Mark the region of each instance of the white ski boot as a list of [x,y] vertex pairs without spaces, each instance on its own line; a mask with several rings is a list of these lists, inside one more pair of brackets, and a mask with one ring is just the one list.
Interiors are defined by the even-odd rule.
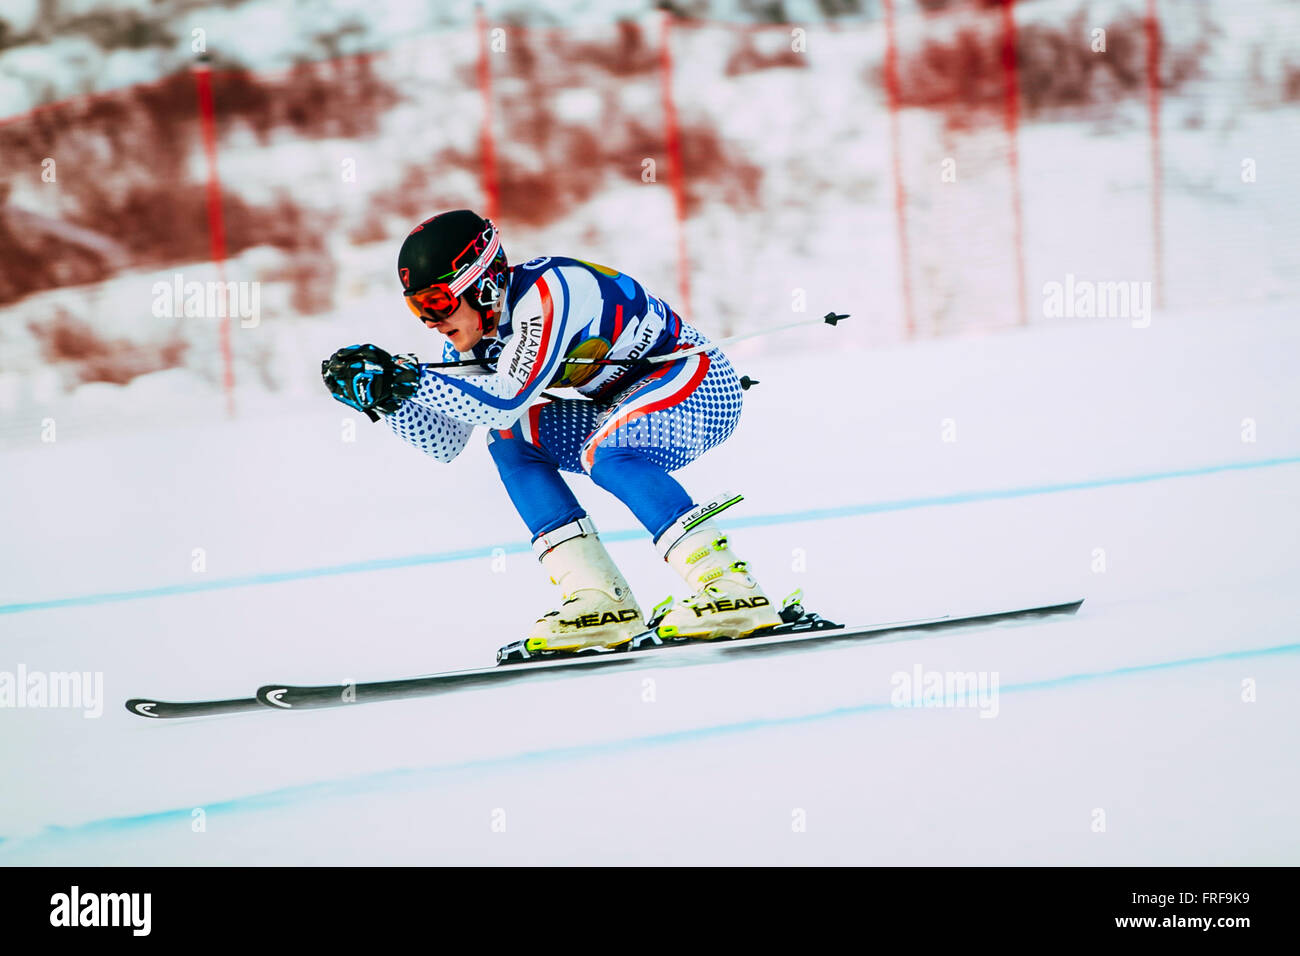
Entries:
[[563,602],[559,608],[548,613],[538,620],[523,643],[527,656],[546,655],[556,652],[572,653],[593,648],[616,648],[625,645],[637,634],[645,630],[641,612],[627,583],[608,554],[591,519],[584,517],[541,536],[534,543],[534,549],[553,583],[562,588]]
[[780,614],[749,573],[745,562],[737,559],[730,549],[727,538],[711,519],[700,521],[691,517],[698,513],[694,509],[668,529],[656,542],[656,549],[694,591],[692,597],[682,600],[667,599],[655,608],[651,619],[666,608],[657,626],[658,637],[668,640],[742,638],[782,623]]

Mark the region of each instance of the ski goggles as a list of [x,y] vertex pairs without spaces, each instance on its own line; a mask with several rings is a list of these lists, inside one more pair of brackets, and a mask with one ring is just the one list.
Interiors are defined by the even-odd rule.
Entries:
[[421,320],[440,321],[449,318],[457,309],[459,302],[459,295],[453,293],[451,285],[447,283],[439,283],[420,290],[416,290],[406,294],[405,301],[412,312]]

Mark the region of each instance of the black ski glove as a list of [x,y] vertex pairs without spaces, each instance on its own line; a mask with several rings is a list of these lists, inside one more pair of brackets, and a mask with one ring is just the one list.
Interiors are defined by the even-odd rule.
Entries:
[[418,359],[412,354],[393,355],[372,344],[345,346],[321,364],[322,379],[335,399],[366,414],[373,422],[378,420],[377,412],[394,413],[402,402],[418,390],[420,371]]

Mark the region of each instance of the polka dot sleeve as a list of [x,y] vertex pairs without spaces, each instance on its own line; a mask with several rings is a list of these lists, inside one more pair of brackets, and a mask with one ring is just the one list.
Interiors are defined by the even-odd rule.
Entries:
[[474,430],[474,426],[451,418],[445,414],[407,400],[395,412],[385,416],[389,426],[400,438],[439,461],[450,462],[458,456],[465,446]]

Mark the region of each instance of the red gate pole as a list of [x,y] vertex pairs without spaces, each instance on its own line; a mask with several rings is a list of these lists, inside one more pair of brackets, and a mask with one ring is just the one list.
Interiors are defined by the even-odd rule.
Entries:
[[673,94],[673,65],[671,49],[672,13],[666,10],[661,13],[662,30],[661,39],[661,88],[664,107],[666,147],[670,164],[677,225],[677,248],[680,305],[679,309],[688,319],[693,315],[690,299],[690,279],[686,237],[686,217],[685,172],[682,157],[680,129]]
[[1159,82],[1160,60],[1160,27],[1157,8],[1157,0],[1147,0],[1144,28],[1147,44],[1147,90],[1150,142],[1153,254],[1153,274],[1156,306],[1162,309],[1164,305],[1164,265],[1162,199],[1163,184],[1160,133],[1160,95]]
[[899,75],[894,5],[893,0],[884,0],[886,47],[884,66],[884,77],[889,110],[892,171],[902,287],[906,339],[914,338],[916,331],[911,275],[911,261],[906,212],[906,193],[902,175],[899,118],[901,103],[901,85]]
[[1016,45],[1017,35],[1014,11],[1015,0],[1002,0],[1002,43],[1001,56],[1004,74],[1004,123],[1008,140],[1008,157],[1012,191],[1013,251],[1016,268],[1017,320],[1022,327],[1028,323],[1022,213],[1018,147],[1019,92],[1018,83],[1018,67]]
[[[206,196],[211,258],[217,266],[219,280],[225,289],[224,264],[227,252],[222,205],[222,194],[218,170],[214,104],[211,83],[211,71],[207,63],[201,62],[195,68],[200,125],[207,166]],[[233,360],[230,333],[230,310],[228,306],[221,320],[219,336],[223,367],[223,385],[226,397],[227,414],[233,418],[235,413]]]
[[484,111],[480,140],[482,159],[482,187],[486,203],[486,216],[495,222],[499,213],[499,187],[493,126],[492,91],[490,57],[490,38],[482,4],[476,4],[476,26],[479,43],[479,57],[477,67],[477,75]]

